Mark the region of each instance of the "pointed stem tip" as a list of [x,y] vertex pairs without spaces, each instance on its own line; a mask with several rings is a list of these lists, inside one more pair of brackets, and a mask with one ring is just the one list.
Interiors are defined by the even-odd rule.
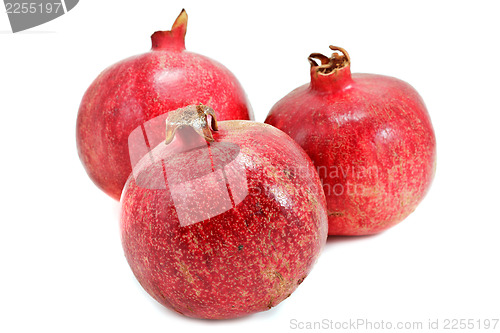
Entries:
[[186,12],[183,8],[181,12],[173,24],[171,30],[163,31],[157,31],[151,36],[152,44],[152,50],[176,50],[181,51],[185,49],[185,34],[186,36],[188,17]]

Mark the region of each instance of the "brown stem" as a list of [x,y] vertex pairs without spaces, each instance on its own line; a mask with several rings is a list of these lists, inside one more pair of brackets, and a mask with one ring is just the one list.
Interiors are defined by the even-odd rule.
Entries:
[[[189,126],[207,141],[212,142],[214,141],[212,131],[218,131],[218,126],[214,110],[210,107],[202,104],[197,105],[191,105],[169,112],[166,121],[166,136],[165,143],[168,144],[173,140],[176,130],[184,126]],[[208,116],[211,116],[211,127],[208,123]]]
[[[312,53],[308,58],[312,68],[313,68],[318,72],[322,74],[328,74],[334,71],[345,67],[350,66],[350,59],[349,55],[345,49],[336,46],[330,45],[330,49],[334,52],[331,57],[327,57],[320,53]],[[318,64],[315,59],[320,60],[321,64]]]

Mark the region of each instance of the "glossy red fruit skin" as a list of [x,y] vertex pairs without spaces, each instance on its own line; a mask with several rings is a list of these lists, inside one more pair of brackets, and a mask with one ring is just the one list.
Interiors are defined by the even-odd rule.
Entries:
[[[174,24],[171,31],[159,31],[152,35],[152,51],[123,60],[105,69],[93,82],[84,95],[79,108],[76,131],[78,154],[89,176],[98,187],[118,201],[124,185],[132,169],[129,154],[128,138],[130,133],[150,119],[190,104],[205,103],[217,110],[217,115],[219,120],[244,119],[254,119],[251,107],[241,86],[232,73],[220,63],[201,55],[186,51],[184,45],[184,39],[187,22],[187,16],[183,10]],[[162,139],[150,143],[151,147],[155,147]]]
[[311,67],[311,82],[294,90],[274,105],[265,122],[280,129],[292,137],[311,157],[321,178],[327,201],[330,235],[365,235],[378,233],[400,222],[413,212],[428,191],[435,172],[436,160],[436,144],[434,132],[429,115],[421,97],[408,83],[392,77],[370,74],[351,74],[349,60],[345,66],[326,74],[321,73],[316,65]]
[[[170,183],[163,189],[147,189],[157,184],[166,184],[161,170],[169,170],[174,180],[200,177],[199,173],[205,168],[203,159],[196,157],[196,150],[190,150],[185,157],[171,158],[168,146],[161,144],[153,150],[153,155],[164,160],[165,166],[142,161],[127,182],[121,201],[121,223],[122,241],[126,257],[137,279],[149,294],[166,307],[190,317],[209,319],[228,319],[270,309],[289,296],[309,273],[326,241],[327,233],[326,204],[320,181],[307,154],[287,135],[269,125],[247,121],[219,121],[219,131],[212,133],[215,141],[208,146],[214,167],[218,171],[218,163],[226,158],[227,149],[216,149],[217,145],[228,145],[239,148],[239,153],[225,169],[228,179],[240,176],[246,181],[249,191],[242,201],[227,211],[197,223],[181,225],[178,216],[180,208],[174,205]],[[226,187],[207,181],[197,188],[192,212],[196,214],[219,204]],[[241,190],[232,186],[232,195]],[[151,172],[156,167],[159,173]]]

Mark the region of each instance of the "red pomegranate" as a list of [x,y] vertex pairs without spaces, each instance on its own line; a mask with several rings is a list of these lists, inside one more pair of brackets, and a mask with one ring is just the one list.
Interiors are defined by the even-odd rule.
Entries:
[[407,217],[415,209],[429,189],[436,168],[436,144],[432,124],[423,101],[416,91],[408,84],[396,78],[371,74],[351,74],[349,57],[345,49],[329,46],[334,52],[330,58],[318,53],[310,54],[311,71],[311,82],[294,90],[274,105],[265,121],[288,134],[309,154],[317,169],[326,195],[330,235],[361,235],[374,234],[393,226]]
[[[88,174],[97,186],[113,198],[119,200],[124,185],[132,169],[129,154],[135,147],[129,147],[128,138],[131,131],[137,128],[150,119],[189,104],[204,103],[211,106],[217,110],[217,115],[221,120],[240,119],[253,119],[250,105],[242,88],[232,73],[222,65],[204,56],[186,51],[184,44],[187,22],[187,13],[183,10],[173,25],[172,30],[155,32],[152,36],[152,48],[149,52],[120,61],[103,71],[88,88],[81,102],[77,123],[77,145],[80,158]],[[153,148],[160,142],[164,129],[163,125],[156,135],[152,135],[148,144]]]
[[220,121],[217,126],[212,108],[199,105],[186,107],[170,113],[167,120],[167,144],[161,143],[140,161],[125,186],[121,200],[121,221],[122,241],[126,257],[137,279],[149,294],[166,307],[190,317],[213,319],[232,318],[270,309],[289,296],[309,273],[326,241],[327,233],[326,203],[319,178],[309,157],[290,137],[272,126],[250,121]]

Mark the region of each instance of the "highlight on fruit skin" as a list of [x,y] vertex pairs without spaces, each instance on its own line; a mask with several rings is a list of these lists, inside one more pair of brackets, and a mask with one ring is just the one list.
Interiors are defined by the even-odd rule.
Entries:
[[[121,200],[121,237],[126,258],[136,278],[151,296],[166,307],[189,317],[209,319],[222,319],[235,318],[270,309],[291,295],[312,269],[326,241],[327,233],[326,203],[319,178],[309,157],[289,136],[274,127],[261,123],[240,120],[217,121],[215,112],[208,106],[196,104],[169,113],[165,123],[168,132],[173,138],[159,144],[137,163],[125,186]],[[205,134],[211,131],[211,138]]]
[[[152,46],[150,51],[118,62],[105,69],[92,83],[84,94],[79,108],[76,129],[76,138],[79,157],[90,179],[102,190],[118,201],[124,185],[132,170],[131,151],[137,156],[142,148],[142,142],[128,142],[132,131],[147,122],[186,105],[203,103],[215,108],[219,120],[253,119],[252,109],[244,91],[237,79],[226,67],[211,58],[185,50],[185,38],[187,26],[187,13],[183,10],[169,31],[157,31],[151,35]],[[164,139],[164,126],[159,126],[149,137],[148,145],[153,148]],[[136,150],[135,143],[140,146]]]
[[272,107],[265,122],[279,128],[289,135],[306,151],[313,161],[321,178],[327,201],[330,235],[365,235],[377,233],[396,225],[413,212],[429,190],[436,169],[436,140],[430,117],[422,99],[414,88],[404,81],[383,75],[350,73],[351,58],[343,48],[330,46],[333,53],[330,58],[320,53],[313,53],[309,56],[311,81],[289,93]]

